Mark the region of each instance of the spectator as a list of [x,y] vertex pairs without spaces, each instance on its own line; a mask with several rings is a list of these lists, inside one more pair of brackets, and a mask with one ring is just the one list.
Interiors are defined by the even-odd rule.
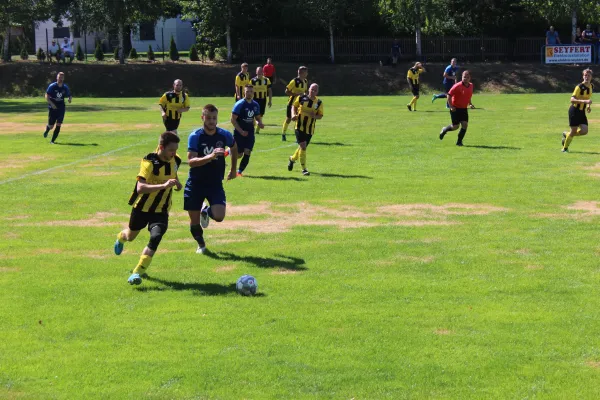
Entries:
[[66,62],[66,57],[70,57],[70,62],[71,64],[74,58],[74,53],[72,45],[75,43],[71,41],[69,44],[69,39],[66,37],[64,37],[64,41],[61,45],[62,56],[63,62]]
[[273,86],[276,82],[276,71],[275,67],[272,63],[272,59],[268,57],[266,62],[267,62],[263,67],[263,75],[266,77],[270,80]]
[[558,32],[556,32],[553,26],[550,26],[548,31],[546,33],[546,45],[552,45],[561,44]]
[[400,45],[397,39],[395,39],[393,43],[391,48],[392,60],[392,66],[395,67],[397,66],[398,60],[401,54]]
[[59,62],[61,55],[60,47],[59,47],[55,39],[53,39],[50,46],[48,48],[48,59],[51,63],[52,61],[52,57],[54,57],[55,58],[57,62]]
[[597,58],[597,50],[595,46],[595,42],[597,41],[597,37],[592,28],[590,24],[586,24],[586,28],[582,33],[582,43],[587,45],[591,45],[593,50],[592,51],[592,56],[591,61],[593,62],[594,59]]
[[575,35],[573,38],[573,44],[581,44],[582,42],[582,32],[580,27],[577,27],[576,30]]

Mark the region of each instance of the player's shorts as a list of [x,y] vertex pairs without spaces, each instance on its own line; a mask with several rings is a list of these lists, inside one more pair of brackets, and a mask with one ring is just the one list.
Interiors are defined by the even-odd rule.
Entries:
[[166,118],[168,119],[164,120],[163,119],[164,125],[167,131],[173,131],[177,130],[180,123],[180,119],[176,119]]
[[148,226],[149,232],[155,224],[163,224],[167,229],[168,225],[168,213],[164,213],[144,212],[136,209],[132,209],[129,222],[129,229],[132,231],[139,231]]
[[469,118],[468,115],[468,109],[464,108],[456,108],[455,111],[450,111],[452,125],[459,125],[461,121],[462,122],[468,122]]
[[260,115],[264,115],[266,111],[267,99],[265,98],[261,98],[263,99],[253,99],[259,104],[260,110]]
[[49,108],[48,121],[48,125],[52,126],[56,123],[62,123],[64,119],[66,109],[67,108],[63,107],[61,108],[59,107],[56,109]]
[[222,185],[216,186],[202,186],[201,183],[192,183],[190,179],[188,179],[184,189],[184,210],[189,211],[199,211],[202,209],[203,203],[206,199],[209,205],[226,205],[226,197]]
[[412,85],[411,88],[413,96],[419,96],[419,84],[415,84],[417,85]]
[[453,81],[449,81],[449,82],[443,84],[445,93],[448,93],[453,86],[454,85]]
[[307,142],[306,143],[307,146],[310,142],[312,138],[312,136],[313,135],[302,132],[297,129],[296,128],[295,133],[297,143]]
[[255,137],[254,133],[250,133],[246,136],[245,137],[235,131],[234,132],[234,139],[237,146],[238,152],[241,153],[245,150],[249,150],[252,151],[255,144]]
[[573,127],[581,125],[588,125],[588,122],[585,110],[581,110],[573,106],[572,105],[569,109],[568,113],[569,119],[569,126]]

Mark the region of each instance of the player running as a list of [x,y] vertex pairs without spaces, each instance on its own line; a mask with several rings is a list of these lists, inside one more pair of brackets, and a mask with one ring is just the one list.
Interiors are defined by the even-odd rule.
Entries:
[[570,131],[568,132],[563,132],[562,145],[562,152],[568,152],[569,145],[575,136],[583,136],[588,134],[588,122],[586,112],[591,112],[591,108],[592,102],[591,98],[593,90],[592,77],[592,69],[585,69],[583,72],[583,82],[577,85],[571,97],[571,105],[568,112]]
[[237,147],[238,159],[241,159],[237,172],[237,176],[241,177],[248,164],[255,142],[254,124],[256,119],[259,128],[264,128],[261,116],[259,103],[254,98],[254,87],[249,83],[245,88],[245,95],[244,99],[238,101],[234,105],[231,116],[231,123],[235,129],[234,134],[234,139]]
[[70,104],[72,100],[72,96],[68,86],[64,82],[64,72],[59,72],[57,75],[56,82],[49,85],[46,91],[45,98],[48,104],[48,122],[43,137],[47,138],[49,132],[54,126],[56,123],[56,128],[54,129],[50,144],[54,144],[60,132],[66,111],[65,98],[67,98]]
[[448,92],[448,102],[450,106],[450,113],[452,122],[449,126],[442,128],[438,138],[442,140],[447,132],[456,130],[460,126],[461,128],[458,135],[457,146],[463,146],[463,140],[466,134],[468,123],[468,109],[473,93],[473,84],[470,83],[471,79],[470,71],[466,70],[462,73],[462,81],[454,85]]

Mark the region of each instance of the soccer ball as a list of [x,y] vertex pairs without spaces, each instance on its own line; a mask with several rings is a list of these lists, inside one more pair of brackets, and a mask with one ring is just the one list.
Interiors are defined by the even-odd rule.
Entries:
[[238,279],[236,284],[236,288],[239,294],[246,296],[250,296],[255,294],[257,290],[257,283],[254,277],[250,275],[243,275]]

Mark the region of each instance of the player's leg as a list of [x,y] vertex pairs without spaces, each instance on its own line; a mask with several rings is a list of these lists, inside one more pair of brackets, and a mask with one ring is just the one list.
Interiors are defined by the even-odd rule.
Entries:
[[[245,148],[243,154],[242,152],[243,157],[240,162],[237,173],[238,176],[243,176],[243,173],[247,167],[250,159],[251,153],[251,149],[247,148]],[[240,159],[240,155],[238,155],[238,159]]]
[[237,150],[238,167],[237,174],[235,174],[239,177],[243,177],[242,176],[243,169],[241,167],[244,158],[246,146],[247,146],[248,136],[245,137],[239,134],[235,133],[234,134],[234,139],[236,144]]
[[[463,146],[463,140],[466,134],[466,133],[468,126],[468,116],[462,119],[460,123],[461,128],[459,132],[457,141],[456,145],[459,146]],[[465,111],[466,113],[466,108]]]
[[446,134],[448,132],[456,130],[460,125],[460,119],[458,115],[457,114],[457,110],[453,111],[450,111],[451,119],[451,124],[445,127],[443,127],[439,135],[439,139],[442,140]]
[[205,196],[203,192],[203,188],[195,187],[188,178],[184,191],[184,208],[188,213],[190,220],[190,232],[192,236],[196,241],[198,245],[196,252],[197,253],[201,254],[205,252],[205,242],[203,236],[203,229],[201,225],[201,212]]
[[[585,115],[585,110],[580,110],[575,107],[571,106],[568,111],[570,131],[566,135],[563,132],[563,142],[562,152],[567,152],[570,144],[573,139],[573,137],[578,136],[577,132],[582,122],[586,122],[585,123],[587,129],[587,118]],[[582,121],[582,112],[585,119],[586,121]]]
[[[266,106],[267,100],[266,98],[264,99],[258,99],[257,102],[259,103],[260,111],[260,115],[261,121],[266,112]],[[260,128],[257,123],[256,126],[255,133],[258,134],[260,133]]]
[[209,218],[217,222],[221,222],[225,219],[226,213],[226,198],[224,189],[221,187],[217,187],[215,188],[211,188],[207,194],[207,201],[209,205],[203,208],[202,213],[206,215]]
[[282,141],[286,141],[286,135],[288,127],[291,121],[291,111],[293,102],[293,98],[291,98],[288,103],[286,111],[286,118],[283,125],[282,130]]
[[45,131],[43,135],[44,138],[47,138],[49,132],[54,126],[56,122],[57,116],[58,115],[55,109],[50,108],[48,114],[48,122]]
[[302,168],[302,173],[306,176],[310,175],[306,167],[306,151],[308,143],[310,140],[310,136],[297,130],[296,131],[296,139],[299,145],[298,152],[297,156],[300,161]]
[[132,272],[132,274],[128,280],[129,283],[133,285],[139,285],[142,281],[142,277],[147,271],[152,261],[152,258],[157,250],[162,239],[168,228],[168,214],[158,213],[150,213],[149,220],[148,231],[149,229],[150,235],[149,242],[143,250],[137,265]]
[[54,144],[60,132],[65,113],[65,108],[56,110],[57,112],[56,128],[54,129],[52,138],[50,143]]

